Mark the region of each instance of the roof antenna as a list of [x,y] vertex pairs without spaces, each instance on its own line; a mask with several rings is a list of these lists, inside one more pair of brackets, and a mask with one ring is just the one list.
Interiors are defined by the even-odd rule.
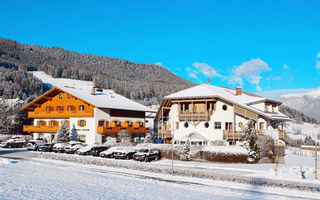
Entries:
[[207,82],[210,86],[211,79],[210,78],[210,75],[207,80]]

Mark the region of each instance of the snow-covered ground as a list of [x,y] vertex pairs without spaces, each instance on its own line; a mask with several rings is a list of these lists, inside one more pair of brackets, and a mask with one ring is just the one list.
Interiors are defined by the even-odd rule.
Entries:
[[320,199],[319,193],[306,192],[277,188],[273,188],[204,179],[168,175],[122,169],[109,168],[105,166],[97,166],[59,161],[39,160],[12,160],[5,158],[0,158],[0,199],[85,199],[232,199],[275,199]]

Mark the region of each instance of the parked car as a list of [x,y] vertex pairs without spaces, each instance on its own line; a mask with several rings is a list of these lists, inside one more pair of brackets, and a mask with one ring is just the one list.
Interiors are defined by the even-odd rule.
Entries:
[[65,152],[68,154],[72,154],[76,153],[76,151],[84,147],[85,147],[85,145],[80,143],[80,144],[69,145],[65,148]]
[[38,149],[38,151],[47,152],[53,152],[53,148],[54,144],[52,143],[45,143],[41,145],[40,145]]
[[158,149],[148,148],[141,148],[143,149],[138,149],[134,155],[133,154],[133,159],[139,161],[143,161],[148,162],[152,160],[159,160],[161,157],[160,151]]
[[114,156],[113,155],[114,151],[118,148],[116,147],[110,147],[110,148],[106,150],[101,152],[100,155],[100,157],[109,158],[113,158]]
[[118,159],[122,158],[120,159],[132,159],[133,155],[136,153],[134,148],[130,147],[117,147],[113,154],[114,158]]
[[33,150],[34,151],[38,150],[38,149],[41,145],[46,143],[46,141],[42,139],[36,139],[34,140],[30,140],[27,145],[27,149],[29,150]]
[[53,151],[56,153],[61,153],[65,152],[65,147],[68,146],[68,143],[58,143],[53,146]]
[[95,156],[99,156],[101,152],[106,150],[110,148],[111,147],[105,146],[95,146],[97,147],[93,147],[90,152],[90,155]]
[[79,155],[90,155],[90,153],[92,149],[94,146],[86,146],[84,147],[83,147],[77,150],[76,153]]
[[26,146],[26,142],[25,139],[20,136],[13,136],[12,138],[1,144],[1,147],[6,148],[21,148]]

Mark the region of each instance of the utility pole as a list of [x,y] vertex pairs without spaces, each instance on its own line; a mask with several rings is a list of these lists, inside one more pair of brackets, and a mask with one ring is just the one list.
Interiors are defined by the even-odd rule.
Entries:
[[174,132],[175,128],[174,125],[175,127],[175,122],[173,122],[172,131],[172,137],[171,141],[172,145],[172,164],[171,162],[172,166],[172,177],[174,174],[173,166],[173,162],[174,148]]
[[318,162],[317,147],[317,136],[316,134],[315,143],[315,179],[318,180]]

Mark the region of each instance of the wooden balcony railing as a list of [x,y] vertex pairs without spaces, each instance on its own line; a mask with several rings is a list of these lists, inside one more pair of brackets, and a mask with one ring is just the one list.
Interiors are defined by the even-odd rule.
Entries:
[[31,118],[61,118],[78,117],[93,117],[94,113],[93,109],[92,111],[61,111],[39,112],[28,112],[28,117]]
[[126,130],[131,134],[148,133],[150,132],[149,128],[143,127],[114,127],[98,126],[97,129],[97,133],[102,134],[115,134],[120,133],[118,132],[122,130]]
[[50,133],[55,133],[59,130],[59,126],[38,126],[24,125],[23,128],[23,132],[39,132],[43,133],[41,132]]
[[158,133],[158,138],[162,139],[171,138],[172,138],[171,130],[171,126],[172,125],[168,124],[166,125],[162,128],[159,128]]
[[204,112],[180,112],[179,115],[179,120],[182,121],[209,121],[210,119],[211,114],[212,116],[212,112],[206,111],[202,111]]
[[245,133],[237,131],[236,132],[235,130],[233,134],[232,130],[224,130],[223,133],[223,139],[226,140],[230,140],[234,139],[236,140],[240,140],[243,134]]
[[256,135],[261,136],[263,136],[265,131],[263,130],[257,130],[256,133]]

